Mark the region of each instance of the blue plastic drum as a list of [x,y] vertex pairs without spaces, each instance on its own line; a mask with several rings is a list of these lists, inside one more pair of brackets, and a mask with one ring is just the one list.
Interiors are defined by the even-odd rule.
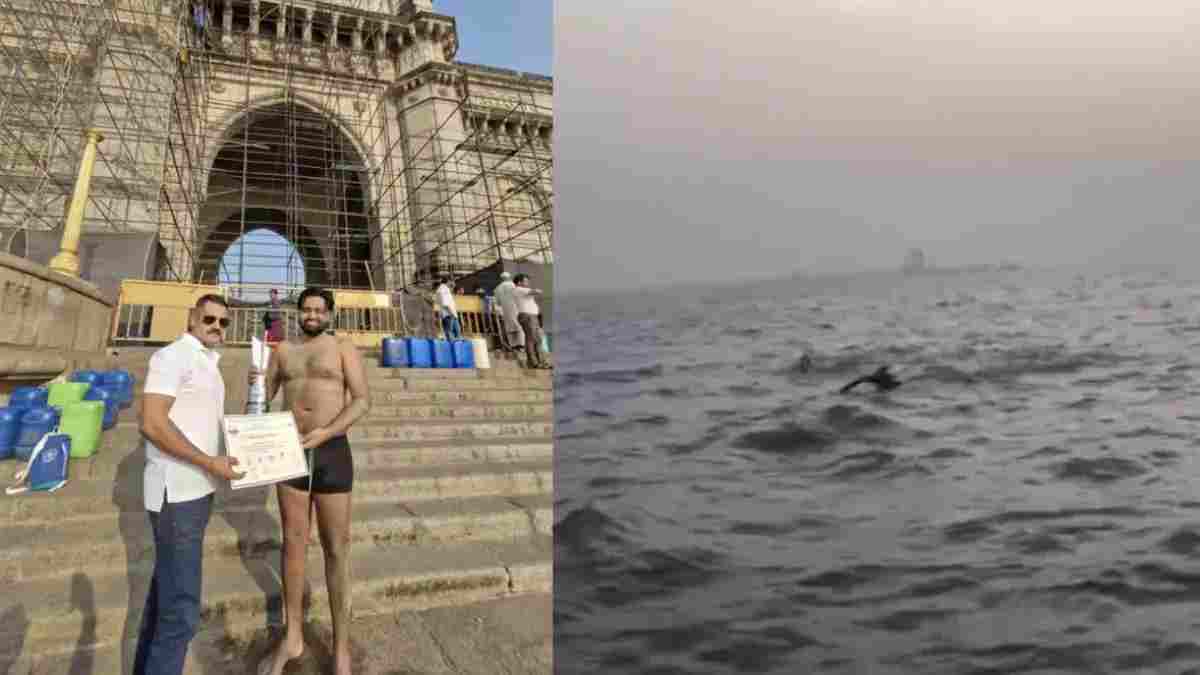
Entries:
[[112,387],[100,386],[93,385],[84,397],[85,401],[102,401],[105,405],[105,410],[102,425],[103,430],[111,429],[116,423],[120,407],[120,392]]
[[408,367],[408,362],[407,347],[405,342],[402,338],[386,337],[382,340],[381,355],[382,366],[386,368],[397,368]]
[[433,347],[432,340],[425,338],[405,338],[407,349],[409,366],[413,368],[430,368],[434,367],[433,360]]
[[16,388],[10,396],[9,407],[21,409],[28,409],[36,407],[45,407],[48,399],[48,389],[41,387],[33,387],[25,386]]
[[447,340],[441,339],[435,339],[433,342],[433,368],[450,368],[454,367],[451,343]]
[[92,370],[83,369],[73,372],[69,378],[70,382],[82,382],[91,385],[96,385],[101,383],[102,373]]
[[0,460],[9,459],[15,457],[15,448],[20,430],[21,416],[26,410],[18,408],[5,407],[0,409]]
[[14,450],[17,459],[27,461],[31,455],[34,448],[44,435],[55,430],[58,424],[58,413],[51,407],[36,407],[24,411],[21,417],[20,428]]
[[124,409],[131,405],[133,398],[134,379],[128,371],[121,369],[115,369],[103,373],[101,377],[100,384],[105,387],[112,389],[119,394],[119,398],[120,408]]
[[469,340],[461,339],[452,341],[452,348],[453,366],[456,368],[463,368],[470,369],[475,367],[473,344]]

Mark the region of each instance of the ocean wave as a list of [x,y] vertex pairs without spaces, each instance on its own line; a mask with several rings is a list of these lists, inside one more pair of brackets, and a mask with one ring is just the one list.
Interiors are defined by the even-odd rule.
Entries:
[[1127,458],[1111,456],[1095,458],[1073,458],[1056,465],[1052,469],[1055,478],[1065,482],[1108,483],[1144,475],[1150,470],[1138,462]]
[[757,450],[772,453],[819,452],[827,450],[838,441],[834,434],[822,430],[806,428],[799,425],[788,423],[779,428],[770,430],[751,432],[741,435],[732,442],[733,447]]
[[832,472],[832,477],[839,479],[861,478],[869,474],[877,474],[894,463],[897,458],[895,454],[879,450],[873,450],[864,452],[851,454],[838,459],[833,465],[826,468]]
[[594,568],[590,578],[595,582],[590,590],[592,600],[607,607],[625,606],[652,597],[670,596],[686,590],[708,585],[727,575],[726,557],[713,551],[693,547],[668,550],[650,549],[635,551],[600,568]]
[[901,426],[896,420],[869,411],[857,406],[837,404],[824,410],[821,417],[821,421],[836,429],[850,429],[855,430],[887,428]]
[[637,428],[655,428],[667,426],[671,424],[671,419],[664,415],[641,415],[618,421],[609,425],[608,430],[613,431],[625,431]]
[[577,372],[571,371],[556,373],[555,384],[567,387],[574,387],[589,384],[625,384],[640,383],[646,380],[661,377],[664,371],[662,364],[631,369],[616,369],[587,372]]
[[997,357],[999,362],[982,367],[979,374],[982,379],[992,380],[1030,374],[1046,375],[1078,373],[1088,369],[1113,368],[1137,359],[1110,350],[1100,349],[1089,349],[1073,350],[1064,344],[1053,346],[1020,346],[1007,350]]
[[[651,322],[629,305],[582,324],[556,356],[556,515],[567,514],[555,524],[556,623],[565,637],[554,656],[582,672],[906,672],[954,675],[991,672],[1182,672],[1200,657],[1179,607],[1199,597],[1200,500],[1190,500],[1189,459],[1199,445],[1186,407],[1196,366],[1186,357],[1200,288],[1156,280],[1154,292],[1122,291],[1123,275],[1072,277],[1023,271],[1004,276],[888,276],[816,287],[799,280],[707,295],[634,298],[655,308]],[[888,364],[905,385],[892,392],[837,396],[838,386]],[[1143,621],[1134,607],[1163,621]],[[1134,325],[1148,318],[1165,326]],[[979,628],[1006,625],[1001,634]]]
[[681,442],[666,442],[659,445],[670,454],[675,455],[691,454],[708,448],[726,437],[726,430],[718,428],[710,431],[700,438],[691,441]]
[[608,550],[612,547],[621,547],[627,545],[630,529],[596,507],[589,505],[571,511],[553,526],[554,543],[556,547],[561,547],[569,550],[584,560],[594,555]]
[[951,619],[961,613],[956,610],[903,610],[892,612],[876,618],[858,621],[857,624],[867,628],[893,632],[908,633],[919,629],[929,623],[937,623]]
[[782,522],[758,522],[736,521],[730,524],[726,531],[732,534],[769,537],[784,536],[802,530],[825,530],[835,526],[832,522],[822,519],[802,517]]

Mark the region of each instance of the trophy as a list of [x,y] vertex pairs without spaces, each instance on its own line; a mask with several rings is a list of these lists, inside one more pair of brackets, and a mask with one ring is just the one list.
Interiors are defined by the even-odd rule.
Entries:
[[270,348],[267,343],[252,335],[251,354],[252,367],[257,369],[259,373],[250,384],[246,407],[246,414],[254,415],[269,412],[269,403],[266,398],[265,376],[270,356]]

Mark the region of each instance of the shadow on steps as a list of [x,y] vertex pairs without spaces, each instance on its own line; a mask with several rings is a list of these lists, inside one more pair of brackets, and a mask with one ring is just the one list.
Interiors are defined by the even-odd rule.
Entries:
[[[241,508],[232,512],[221,509],[214,511],[213,518],[223,518],[238,535],[237,548],[243,565],[266,599],[267,611],[263,618],[263,629],[282,622],[281,590],[277,575],[272,569],[269,555],[263,555],[264,542],[279,531],[279,522],[267,511],[267,500],[275,493],[271,486],[247,489],[234,493],[227,487],[218,490],[217,499],[224,504],[235,503]],[[118,466],[113,486],[113,505],[119,512],[119,526],[128,562],[142,559],[141,551],[147,547],[153,548],[153,541],[146,541],[144,493],[142,489],[145,464],[144,452],[136,450],[127,453]],[[145,566],[130,562],[127,569],[129,595],[125,622],[122,633],[121,661],[124,673],[132,670],[138,634],[151,580],[151,572]],[[91,673],[90,667],[86,670],[72,669],[72,673]],[[94,615],[93,607],[87,614]],[[8,672],[0,668],[0,674]]]
[[12,672],[22,652],[26,634],[30,624],[23,604],[18,604],[3,611],[0,615],[0,674],[6,674]]
[[[279,625],[233,635],[227,628],[223,631],[207,631],[203,638],[195,641],[192,657],[202,675],[225,675],[229,673],[256,673],[258,665],[274,650],[284,636],[284,629]],[[323,675],[334,672],[332,632],[328,627],[307,621],[303,627],[305,646],[304,655],[288,664],[284,671],[285,675]],[[366,672],[367,655],[365,649],[351,637],[352,672]]]

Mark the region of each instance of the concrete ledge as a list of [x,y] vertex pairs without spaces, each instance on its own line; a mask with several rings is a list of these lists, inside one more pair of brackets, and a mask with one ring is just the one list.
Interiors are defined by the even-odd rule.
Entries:
[[77,278],[57,273],[46,267],[9,254],[0,253],[0,315],[5,319],[0,324],[0,345],[58,353],[66,351],[85,352],[100,354],[104,352],[111,326],[114,303],[108,299],[93,285]]
[[95,285],[78,278],[58,273],[46,267],[11,254],[0,252],[0,267],[6,267],[29,275],[50,283],[64,286],[110,308],[114,306],[115,302],[105,297]]

